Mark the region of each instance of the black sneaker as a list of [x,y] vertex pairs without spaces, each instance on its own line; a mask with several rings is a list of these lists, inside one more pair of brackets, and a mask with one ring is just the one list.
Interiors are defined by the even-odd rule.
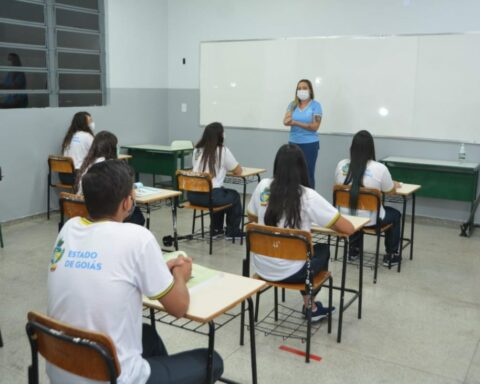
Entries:
[[217,238],[222,236],[223,234],[224,236],[224,232],[223,228],[221,229],[213,229],[212,238],[216,239]]
[[[327,317],[331,312],[332,315],[335,311],[337,309],[333,306],[329,308],[325,308],[320,301],[316,301],[318,302],[315,302],[316,307],[317,307],[315,311],[312,312],[312,322],[317,322]],[[306,319],[307,317],[307,312],[305,306],[303,306],[302,311],[302,312],[305,316]]]
[[400,257],[398,253],[393,253],[395,254],[386,254],[383,259],[383,266],[387,267],[392,266],[392,267],[398,265],[400,261]]
[[226,232],[225,237],[226,240],[231,240],[234,238],[240,238],[245,237],[245,232],[238,230],[237,231],[231,232]]

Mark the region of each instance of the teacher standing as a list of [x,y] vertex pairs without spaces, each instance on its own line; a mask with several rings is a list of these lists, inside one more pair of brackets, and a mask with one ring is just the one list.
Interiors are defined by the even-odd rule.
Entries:
[[315,166],[319,149],[319,139],[317,133],[321,122],[322,114],[322,106],[314,98],[314,94],[312,84],[308,79],[303,79],[298,82],[294,99],[288,106],[283,125],[291,127],[289,138],[289,143],[298,145],[304,153],[305,159],[307,164],[310,187],[315,190]]

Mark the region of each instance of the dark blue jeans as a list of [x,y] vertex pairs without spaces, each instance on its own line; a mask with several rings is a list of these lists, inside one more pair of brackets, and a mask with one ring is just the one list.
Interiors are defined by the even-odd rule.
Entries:
[[[146,384],[194,384],[205,383],[207,378],[207,371],[208,349],[195,349],[171,355],[168,355],[167,351],[155,328],[148,324],[143,323],[142,341],[143,349],[142,357],[146,359],[150,366],[152,372]],[[213,358],[213,376],[215,382],[223,375],[223,361],[220,355],[214,351]]]
[[[385,233],[385,250],[387,254],[393,254],[398,252],[400,243],[400,227],[401,213],[393,207],[385,206],[385,215],[381,222],[382,225],[393,224]],[[349,237],[350,249],[359,247],[359,240],[362,235],[361,231],[359,231]]]
[[318,155],[320,145],[318,140],[317,142],[307,143],[306,144],[292,143],[291,142],[288,144],[294,144],[298,145],[304,154],[307,166],[309,181],[310,187],[315,190],[315,170],[316,162]]
[[[310,261],[312,274],[314,276],[318,273],[322,271],[327,271],[329,262],[330,252],[330,247],[326,244],[314,244],[314,253]],[[304,283],[306,279],[307,275],[307,267],[306,262],[303,267],[299,271],[292,275],[280,281],[282,282],[289,283]],[[318,293],[320,289],[319,289],[312,295],[314,296]],[[306,294],[305,291],[301,291],[302,296]]]
[[[213,216],[213,226],[214,230],[223,230],[224,224],[224,217],[226,212],[226,233],[229,234],[237,233],[240,229],[241,219],[243,212],[239,193],[236,190],[228,189],[221,187],[223,188],[214,188],[212,191],[212,202],[213,206],[218,206],[228,204],[232,204],[231,208],[215,213]],[[208,193],[188,192],[187,197],[190,202],[196,205],[205,206],[209,206]]]

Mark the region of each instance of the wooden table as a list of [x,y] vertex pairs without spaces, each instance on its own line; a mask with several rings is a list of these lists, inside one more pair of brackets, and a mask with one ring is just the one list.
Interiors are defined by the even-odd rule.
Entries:
[[[347,264],[348,252],[348,242],[349,236],[335,231],[330,228],[321,227],[314,224],[310,230],[314,233],[341,238],[345,241],[344,248],[344,253],[342,263],[341,287],[333,287],[340,290],[340,302],[339,317],[337,337],[337,343],[341,342],[343,319],[343,313],[354,301],[358,299],[358,319],[361,319],[362,309],[363,272],[363,242],[360,248],[359,267],[359,285],[358,290],[345,287],[346,283]],[[361,230],[370,220],[370,218],[345,215],[341,215],[352,223],[356,232]],[[354,297],[345,304],[345,297],[344,299],[345,292],[354,293]]]
[[127,161],[132,158],[132,155],[124,154],[119,154],[117,158],[120,160],[127,160]]
[[[208,366],[207,375],[209,383],[213,383],[213,366],[214,337],[216,328],[214,320],[231,309],[246,301],[248,302],[251,353],[252,383],[257,384],[255,333],[254,314],[252,296],[266,286],[266,282],[219,271],[215,271],[215,275],[204,282],[189,289],[190,295],[190,305],[184,318],[204,324],[208,324],[209,330],[208,334],[209,338],[208,351]],[[160,311],[164,311],[163,306],[156,300],[151,300],[144,297],[143,304],[150,309],[150,320],[155,327],[155,310]],[[241,340],[243,345],[243,325],[241,331]],[[192,275],[195,276],[195,263],[193,266]]]
[[[242,173],[239,175],[233,175],[232,173],[228,173],[224,181],[225,183],[234,184],[239,184],[243,185],[242,209],[243,209],[242,215],[241,228],[242,232],[245,224],[246,192],[247,184],[255,182],[259,183],[261,179],[259,174],[266,172],[266,169],[260,168],[246,167],[242,167]],[[243,236],[240,240],[243,245]]]
[[413,184],[418,184],[422,186],[421,190],[418,192],[418,196],[429,197],[470,202],[470,214],[468,220],[461,225],[461,236],[470,236],[476,226],[474,222],[475,214],[477,208],[480,202],[480,195],[477,195],[477,189],[480,167],[480,163],[436,160],[390,156],[385,158],[380,161],[386,165],[395,180]]
[[[185,168],[185,157],[193,153],[193,148],[179,148],[166,145],[140,144],[142,145],[127,145],[120,147],[123,149],[127,149],[129,155],[133,156],[129,162],[136,172],[136,181],[139,181],[139,173],[147,173],[153,175],[153,185],[155,185],[155,175],[165,175],[172,178],[172,185],[173,189],[177,189],[176,182],[176,170]],[[178,164],[180,159],[180,167]]]
[[[142,187],[136,190],[136,196],[135,200],[137,204],[144,205],[146,208],[147,217],[146,218],[146,226],[149,230],[150,226],[150,218],[151,206],[154,204],[167,199],[171,200],[172,219],[173,223],[174,237],[174,246],[177,251],[178,249],[177,220],[177,214],[176,207],[177,205],[175,199],[182,194],[181,192],[173,190],[155,188],[151,187]],[[142,188],[143,190],[151,193],[142,194]]]

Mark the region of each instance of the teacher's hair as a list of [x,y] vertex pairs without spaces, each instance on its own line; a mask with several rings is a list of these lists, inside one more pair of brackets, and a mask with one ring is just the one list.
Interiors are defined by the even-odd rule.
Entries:
[[[223,147],[224,138],[223,134],[224,128],[222,124],[218,122],[214,122],[207,125],[204,130],[203,134],[201,138],[195,146],[198,149],[202,148],[203,150],[201,161],[201,168],[202,172],[209,172],[214,178],[216,175],[216,169],[215,171],[217,147]],[[221,164],[221,159],[222,151],[219,151],[219,156],[218,160]]]
[[74,116],[62,144],[62,151],[65,151],[70,145],[72,138],[75,133],[79,131],[83,131],[88,133],[94,136],[93,132],[88,125],[87,121],[87,117],[92,116],[87,112],[82,112],[77,112]]
[[307,79],[303,79],[299,80],[295,89],[294,101],[292,103],[292,110],[294,109],[299,105],[300,101],[297,96],[297,91],[298,87],[301,82],[305,82],[308,86],[310,95],[310,99],[313,100],[314,98],[314,93],[312,83]]
[[302,186],[309,187],[307,168],[303,152],[296,144],[285,144],[278,149],[274,163],[274,171],[273,180],[270,186],[270,194],[264,220],[265,224],[271,226],[276,226],[282,217],[285,216],[285,227],[294,228],[299,228],[301,225],[301,206]]
[[375,150],[373,137],[367,130],[361,130],[354,135],[350,149],[350,163],[348,172],[344,182],[345,186],[351,183],[350,199],[349,204],[351,209],[355,212],[358,204],[358,198],[360,189],[363,185],[362,180],[369,160],[375,160]]
[[118,140],[116,136],[112,133],[108,131],[101,131],[96,135],[88,152],[77,175],[76,185],[76,189],[78,192],[80,181],[85,172],[92,166],[98,158],[103,157],[107,160],[117,159],[117,148]]

